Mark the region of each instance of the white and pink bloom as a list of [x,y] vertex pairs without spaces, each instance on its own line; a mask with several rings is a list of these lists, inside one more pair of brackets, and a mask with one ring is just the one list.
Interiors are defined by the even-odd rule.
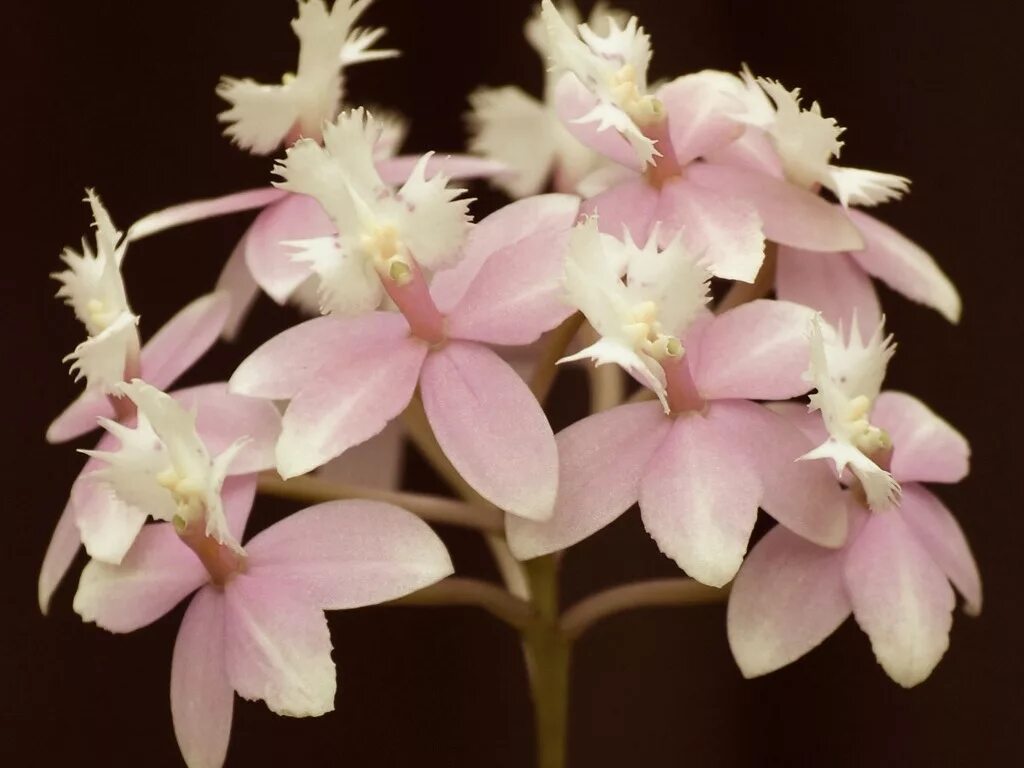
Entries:
[[636,241],[646,243],[657,221],[663,247],[680,231],[689,251],[705,254],[710,271],[717,277],[753,282],[763,261],[765,240],[819,251],[842,251],[862,248],[862,238],[844,214],[816,195],[734,158],[724,151],[744,133],[744,87],[740,79],[727,73],[707,71],[681,77],[652,91],[645,75],[651,56],[650,40],[633,17],[623,28],[613,23],[607,36],[597,35],[587,24],[571,30],[549,0],[544,0],[543,13],[552,45],[551,63],[564,74],[557,87],[556,104],[565,125],[577,138],[619,165],[611,172],[604,168],[583,183],[586,189],[606,189],[587,201],[585,211],[599,213],[601,230],[619,237],[625,226]]
[[108,465],[95,474],[127,505],[164,522],[146,526],[120,565],[93,560],[84,568],[73,606],[83,618],[113,632],[130,632],[152,623],[197,589],[179,629],[171,667],[171,707],[176,737],[186,764],[198,768],[223,765],[229,741],[234,691],[247,700],[264,700],[274,713],[292,716],[318,716],[333,709],[336,684],[329,632],[323,611],[371,605],[406,595],[450,575],[453,569],[444,545],[425,523],[406,511],[388,504],[365,501],[335,502],[304,509],[258,534],[243,547],[240,543],[256,491],[254,475],[225,477],[243,448],[238,440],[214,457],[200,437],[193,415],[173,399],[139,381],[125,389],[137,402],[141,420],[134,430],[107,424],[121,441],[120,450],[93,454]]
[[[428,286],[415,244],[424,242],[427,254],[438,251],[439,229],[454,235],[455,227],[439,228],[429,224],[423,242],[395,226],[363,231],[359,244],[368,243],[374,250],[354,253],[371,272],[400,312],[377,311],[346,318],[335,313],[300,324],[270,340],[243,362],[230,381],[233,393],[289,401],[277,450],[278,470],[286,478],[305,473],[372,437],[406,408],[418,385],[426,415],[444,452],[469,484],[492,503],[514,514],[540,519],[550,514],[558,482],[555,442],[543,410],[520,377],[488,345],[527,345],[573,312],[560,300],[564,253],[578,209],[578,199],[554,193],[514,203],[475,225],[462,245],[453,239],[446,244],[457,250],[443,259],[462,258],[456,267],[437,273]],[[342,283],[323,289],[329,308],[350,309],[370,291],[368,281]],[[438,201],[446,199],[441,187],[435,187]],[[338,273],[322,268],[326,281]]]
[[[598,365],[614,361],[659,396],[659,402],[625,404],[584,419],[559,433],[559,489],[553,517],[544,523],[507,517],[507,533],[512,552],[523,560],[563,549],[603,528],[639,500],[643,522],[660,549],[695,579],[717,587],[729,582],[740,566],[759,507],[804,537],[825,546],[841,546],[847,530],[842,498],[832,475],[811,464],[793,461],[812,448],[807,438],[783,418],[751,400],[790,397],[806,392],[810,385],[802,378],[808,361],[806,328],[813,311],[787,302],[756,301],[712,318],[706,311],[708,273],[685,249],[679,236],[659,250],[657,232],[641,247],[600,234],[593,219],[576,228],[566,273],[567,292],[602,337],[578,355],[592,357]],[[617,276],[625,264],[625,283]]]
[[[881,509],[871,509],[858,479],[846,493],[850,532],[845,545],[839,550],[825,549],[781,527],[771,530],[752,550],[734,583],[728,610],[728,638],[739,667],[747,677],[765,674],[795,661],[821,643],[852,614],[871,641],[876,658],[891,678],[907,688],[926,680],[947,649],[955,599],[951,583],[965,597],[965,611],[973,616],[981,611],[982,593],[979,572],[962,531],[949,510],[922,483],[957,483],[968,473],[969,447],[964,437],[917,399],[904,393],[887,391],[874,398],[870,412],[870,431],[885,438],[872,455],[902,488],[900,497]],[[820,420],[810,418],[791,403],[781,409],[818,441],[824,431]],[[862,375],[873,379],[877,374],[869,364]]]

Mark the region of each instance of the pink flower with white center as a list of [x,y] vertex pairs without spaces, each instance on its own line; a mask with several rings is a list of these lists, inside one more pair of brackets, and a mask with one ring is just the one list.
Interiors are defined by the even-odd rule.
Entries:
[[[808,439],[781,416],[750,400],[795,397],[809,388],[802,375],[807,366],[806,328],[813,311],[787,302],[757,300],[712,318],[705,310],[708,275],[685,250],[678,236],[659,251],[656,232],[643,248],[600,235],[592,219],[575,231],[565,279],[569,294],[603,338],[583,353],[599,363],[616,362],[658,395],[660,401],[625,404],[583,419],[558,434],[559,483],[554,515],[544,523],[507,517],[507,536],[514,555],[524,560],[563,549],[601,529],[639,500],[643,522],[660,549],[694,578],[712,586],[724,586],[739,569],[759,507],[802,536],[825,546],[841,546],[847,529],[842,496],[831,472],[796,460],[812,446]],[[626,263],[626,283],[619,281],[620,266]]]
[[350,317],[331,315],[302,323],[267,342],[242,363],[231,379],[232,392],[255,397],[289,400],[277,449],[278,470],[286,479],[309,471],[379,433],[410,401],[418,385],[426,415],[444,452],[467,482],[492,503],[516,515],[538,518],[549,516],[557,488],[557,459],[553,434],[541,408],[520,376],[487,345],[525,346],[566,318],[573,310],[561,301],[563,257],[579,204],[575,197],[554,194],[525,199],[497,211],[472,229],[461,252],[462,260],[455,268],[438,273],[429,285],[415,260],[394,262],[410,268],[387,269],[380,282],[401,313],[381,311]]
[[72,369],[88,379],[86,391],[51,423],[47,431],[47,440],[52,443],[65,442],[95,429],[97,418],[130,415],[130,405],[120,397],[119,384],[140,375],[160,388],[168,387],[213,345],[227,320],[229,309],[229,297],[221,292],[203,296],[182,309],[141,348],[137,327],[140,318],[130,309],[120,270],[127,246],[95,193],[89,190],[86,197],[92,209],[96,234],[96,253],[83,241],[82,254],[67,248],[61,256],[69,268],[52,276],[63,284],[57,294],[73,309],[90,336],[68,357],[76,359]]
[[[38,582],[39,608],[46,614],[53,594],[69,568],[81,545],[94,560],[116,564],[122,561],[145,523],[147,512],[140,506],[127,503],[111,492],[96,473],[103,466],[99,457],[94,455],[86,463],[73,484],[68,501],[58,521],[43,561]],[[213,383],[172,392],[170,396],[184,411],[195,415],[195,428],[204,448],[209,454],[218,455],[229,449],[243,428],[247,440],[238,450],[226,471],[228,484],[237,477],[255,485],[256,473],[274,467],[274,445],[280,433],[280,415],[271,403],[229,394],[226,383]],[[135,401],[126,397],[133,410],[119,425],[103,419],[108,431],[97,445],[95,453],[106,456],[119,445],[118,433],[125,435],[131,440],[147,433],[131,430],[136,424]],[[128,384],[130,393],[137,388]]]
[[[965,538],[953,515],[922,483],[958,483],[968,472],[969,446],[963,436],[920,401],[905,393],[886,391],[877,397],[870,420],[891,439],[891,447],[880,458],[903,488],[898,504],[881,511],[869,511],[858,493],[847,491],[850,532],[845,546],[838,550],[825,550],[780,527],[769,532],[751,551],[733,586],[728,609],[728,632],[731,649],[745,677],[754,677],[779,669],[806,654],[837,629],[851,613],[870,640],[875,656],[890,678],[906,688],[926,680],[948,648],[955,598],[951,583],[965,597],[965,612],[976,616],[982,608],[982,589],[978,569]],[[787,403],[784,412],[811,434],[823,432],[821,422]]]
[[[549,181],[556,192],[575,192],[580,181],[599,168],[611,164],[608,160],[573,136],[562,123],[555,108],[556,87],[561,73],[550,69],[546,75],[541,99],[537,99],[516,86],[477,89],[470,97],[471,111],[467,116],[471,131],[470,150],[504,165],[508,170],[493,177],[492,182],[516,199],[542,192]],[[525,37],[545,62],[552,56],[552,46],[538,7],[525,26]],[[590,15],[589,26],[603,34],[609,31],[610,19],[625,23],[625,14],[598,3]],[[580,22],[580,14],[572,2],[562,2],[559,13],[572,25]]]
[[711,273],[720,277],[752,282],[763,262],[765,237],[782,244],[822,251],[842,251],[863,247],[860,235],[844,214],[816,195],[720,153],[743,134],[744,87],[734,75],[710,71],[683,76],[651,92],[645,75],[651,55],[649,38],[632,18],[623,29],[616,25],[602,38],[586,25],[578,26],[579,36],[563,20],[550,0],[543,0],[543,14],[552,43],[552,64],[565,73],[557,87],[556,106],[565,124],[579,140],[622,166],[612,173],[602,170],[583,182],[583,189],[606,189],[586,202],[585,211],[599,213],[602,230],[617,236],[627,227],[635,241],[646,243],[657,221],[663,247],[681,230],[684,244],[694,253],[705,253]]
[[115,633],[131,632],[157,620],[196,589],[179,631],[171,666],[171,709],[177,741],[187,765],[201,768],[223,765],[228,747],[234,692],[249,700],[264,700],[272,711],[287,716],[316,716],[332,711],[336,687],[329,632],[323,611],[371,605],[406,595],[450,575],[454,569],[442,542],[425,523],[401,508],[370,501],[333,502],[304,509],[255,536],[244,548],[239,544],[254,499],[255,476],[224,479],[225,465],[235,460],[236,448],[211,459],[187,412],[166,395],[136,382],[130,392],[139,399],[140,413],[157,418],[147,427],[143,421],[133,435],[115,428],[124,441],[119,452],[96,454],[111,465],[98,473],[127,504],[138,505],[155,518],[174,521],[146,526],[119,566],[94,560],[84,568],[73,606],[83,618]]

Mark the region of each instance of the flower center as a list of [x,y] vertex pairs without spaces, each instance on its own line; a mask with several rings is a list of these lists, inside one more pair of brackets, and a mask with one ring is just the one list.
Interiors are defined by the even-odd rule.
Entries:
[[110,325],[119,315],[119,311],[117,308],[108,306],[101,300],[97,298],[89,299],[86,307],[88,319],[94,327],[93,332],[93,336],[107,329]]
[[159,484],[170,492],[178,510],[178,515],[175,520],[181,520],[182,526],[202,518],[203,505],[202,496],[202,486],[193,479],[181,476],[174,467],[169,467],[157,475],[157,480]]
[[660,361],[666,358],[677,358],[683,355],[684,350],[678,338],[662,332],[662,326],[658,318],[658,305],[653,301],[648,300],[634,306],[628,313],[624,329],[629,336],[635,348]]
[[662,102],[656,97],[650,94],[642,93],[639,87],[636,70],[632,64],[625,64],[612,75],[610,84],[612,96],[618,106],[630,116],[641,128],[658,122],[664,117],[664,108]]
[[849,401],[840,416],[840,427],[853,445],[866,455],[870,456],[876,453],[890,449],[892,445],[890,437],[886,431],[871,424],[867,418],[872,406],[872,402],[866,395],[859,395]]
[[401,286],[405,285],[412,280],[413,272],[411,261],[404,252],[404,246],[399,238],[397,228],[389,224],[375,226],[372,230],[361,236],[360,245],[364,252],[369,255],[378,273]]

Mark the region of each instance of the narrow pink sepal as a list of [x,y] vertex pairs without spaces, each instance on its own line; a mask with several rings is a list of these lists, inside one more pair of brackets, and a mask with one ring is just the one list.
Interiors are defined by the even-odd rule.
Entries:
[[835,328],[841,326],[848,331],[855,316],[863,338],[869,338],[881,322],[882,314],[876,291],[869,277],[848,253],[817,253],[780,245],[778,249],[776,276],[776,296],[780,299],[805,305],[821,312],[824,319]]
[[140,356],[142,376],[152,386],[165,390],[207,352],[217,340],[223,330],[231,309],[231,300],[227,293],[217,291],[197,299],[178,312],[143,346]]
[[264,207],[284,197],[289,192],[270,186],[266,186],[234,193],[215,198],[203,199],[180,204],[147,215],[135,222],[128,230],[126,235],[127,241],[136,241],[171,228],[215,217]]
[[555,86],[554,101],[555,110],[569,132],[582,143],[600,154],[633,170],[640,171],[641,167],[636,153],[627,140],[614,129],[598,130],[598,122],[580,123],[576,121],[588,113],[597,105],[597,100],[573,73],[566,73]]
[[430,354],[423,366],[420,388],[427,417],[443,451],[465,480],[484,497],[502,509],[516,515],[541,520],[550,518],[555,501],[558,483],[558,460],[554,437],[546,416],[527,386],[503,360],[483,345],[452,340],[443,348]]
[[891,472],[899,482],[924,482],[957,483],[969,473],[970,446],[964,436],[921,401],[906,393],[895,391],[884,391],[877,397],[871,416],[872,423],[888,432],[893,444]]
[[196,426],[199,435],[211,456],[217,456],[242,437],[247,439],[228,468],[229,475],[257,472],[275,467],[274,448],[281,431],[281,417],[276,407],[270,401],[229,393],[227,382],[217,382],[171,392],[174,399],[197,415]]
[[781,526],[776,526],[755,545],[747,556],[733,583],[727,610],[727,631],[730,648],[743,676],[750,678],[770,673],[795,661],[816,647],[837,629],[850,614],[851,606],[843,579],[844,552],[819,547]]
[[382,502],[350,500],[324,503],[297,512],[260,533],[246,545],[252,576],[290,585],[316,605],[329,611],[377,604],[409,594],[451,575],[454,569],[444,544],[427,524],[406,510]]
[[283,715],[299,717],[321,715],[333,709],[336,689],[335,667],[331,659],[332,647],[326,619],[321,609],[295,587],[245,573],[235,576],[225,587],[225,653],[229,681],[239,695],[248,700],[264,700],[271,711]]
[[581,212],[588,215],[597,215],[599,230],[621,240],[627,231],[636,243],[647,242],[654,223],[659,199],[659,191],[651,185],[644,178],[640,177],[622,182],[587,200],[582,205]]
[[549,520],[541,522],[510,515],[506,516],[506,535],[513,554],[522,561],[564,549],[586,538],[613,521],[639,499],[640,483],[650,458],[671,428],[672,420],[666,417],[659,402],[648,402],[622,405],[587,417],[556,434],[559,464],[558,492],[553,514]]
[[894,681],[907,688],[918,684],[928,677],[948,648],[955,596],[946,576],[909,529],[898,511],[889,511],[871,514],[849,547],[845,565],[845,580],[857,623],[869,637],[877,660]]
[[230,295],[230,311],[222,332],[222,337],[230,342],[236,338],[245,320],[259,296],[260,290],[245,262],[245,247],[247,238],[244,234],[227,259],[217,280],[216,289]]
[[518,200],[493,212],[470,229],[462,249],[462,257],[456,265],[434,275],[430,287],[430,293],[441,314],[448,314],[456,308],[484,266],[495,256],[500,258],[509,251],[518,248],[523,241],[543,232],[554,232],[572,226],[579,212],[580,202],[576,196],[563,194],[544,194]]
[[961,313],[961,300],[955,286],[926,251],[894,229],[867,214],[855,209],[844,209],[846,214],[861,233],[865,242],[865,248],[850,253],[852,257],[870,274],[878,278],[908,298],[935,309],[951,322],[958,323]]
[[697,364],[691,368],[698,391],[708,399],[738,398],[747,399],[784,399],[804,394],[812,386],[804,377],[809,359],[808,329],[815,313],[810,308],[789,302],[762,299],[747,303],[719,315],[702,330],[696,355]]
[[728,422],[721,422],[713,404],[705,414],[691,413],[677,417],[671,431],[655,452],[641,482],[640,495],[641,514],[645,527],[663,553],[672,559],[693,578],[710,586],[721,587],[731,580],[741,564],[755,520],[762,491],[760,479],[751,464],[736,452],[736,435]]
[[72,503],[70,497],[58,520],[44,556],[38,579],[37,593],[40,610],[44,615],[48,613],[50,602],[55,591],[72,564],[81,544]]
[[283,304],[298,287],[313,274],[310,266],[293,258],[296,248],[285,243],[337,235],[336,227],[316,199],[307,195],[290,194],[260,212],[245,235],[244,258],[254,280],[276,303]]
[[744,133],[737,139],[706,154],[704,159],[711,163],[741,167],[779,179],[784,179],[784,172],[781,161],[771,140],[764,131],[749,126]]
[[399,415],[412,398],[424,359],[429,351],[427,344],[409,335],[404,319],[398,314],[378,313],[375,324],[365,324],[367,335],[348,346],[332,347],[327,364],[320,368],[291,400],[282,420],[282,433],[276,447],[277,468],[282,477],[289,478],[311,471],[353,446],[361,444],[380,432],[390,420]]
[[92,559],[83,570],[73,604],[74,609],[84,620],[116,633],[130,632],[153,622],[168,612],[189,594],[207,581],[206,571],[194,553],[182,542],[170,523],[159,523],[142,527],[133,545],[118,566]]
[[[470,155],[454,154],[433,154],[426,164],[425,175],[428,179],[440,173],[452,179],[488,178],[508,171],[508,167],[499,162]],[[416,165],[422,160],[420,155],[401,155],[377,161],[376,166],[378,174],[386,184],[397,186],[403,184],[407,181]]]
[[64,411],[51,422],[46,433],[47,442],[55,444],[69,441],[88,433],[97,428],[97,419],[102,418],[115,418],[114,410],[107,396],[97,389],[87,389],[80,394]]
[[723,147],[740,137],[746,128],[730,116],[730,112],[738,112],[741,106],[736,98],[722,90],[716,81],[722,73],[703,71],[679,77],[658,89],[657,96],[664,106],[676,159],[683,166]]
[[225,600],[223,591],[208,586],[197,593],[186,610],[175,642],[171,665],[170,698],[174,732],[183,759],[188,768],[221,768],[225,762],[231,731],[234,693],[228,678],[225,651]]
[[964,610],[969,615],[978,616],[982,608],[982,586],[979,570],[963,531],[952,514],[938,498],[923,486],[916,483],[907,483],[902,486],[902,494],[899,512],[907,525],[935,562],[943,571],[956,588],[965,598]]
[[663,223],[659,231],[663,247],[680,231],[684,243],[690,252],[706,260],[708,268],[715,276],[753,283],[764,259],[764,237],[761,218],[753,205],[739,195],[692,183],[689,170],[686,177],[669,181],[663,187],[652,220]]
[[694,183],[743,200],[754,207],[762,220],[765,236],[769,239],[782,244],[823,252],[855,250],[863,247],[864,241],[841,207],[832,205],[817,195],[767,175],[735,166],[705,163],[692,165],[687,171],[687,176]]

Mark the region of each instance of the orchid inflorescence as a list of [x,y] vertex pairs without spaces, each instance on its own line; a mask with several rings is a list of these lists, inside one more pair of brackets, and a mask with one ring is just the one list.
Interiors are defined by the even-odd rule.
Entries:
[[[88,334],[67,359],[86,391],[51,424],[46,437],[57,444],[103,429],[71,491],[41,568],[38,597],[43,612],[81,545],[89,555],[73,604],[82,618],[113,632],[130,632],[153,622],[190,595],[171,661],[171,711],[178,744],[189,767],[221,766],[228,750],[234,692],[288,716],[322,715],[334,707],[335,673],[325,612],[389,602],[478,604],[522,633],[537,713],[540,765],[563,766],[568,663],[572,641],[590,624],[618,609],[651,603],[728,601],[727,639],[743,675],[758,676],[792,663],[824,640],[852,613],[887,675],[907,688],[927,678],[947,649],[957,588],[970,615],[981,611],[980,575],[957,522],[926,483],[956,483],[968,473],[969,446],[958,432],[912,395],[882,389],[895,344],[886,332],[872,278],[957,322],[961,305],[955,288],[925,251],[860,208],[900,198],[910,186],[904,177],[836,165],[843,129],[797,90],[752,74],[702,71],[653,85],[648,75],[652,41],[635,17],[599,6],[586,24],[571,6],[544,0],[525,30],[549,68],[541,99],[508,85],[472,95],[470,155],[399,156],[405,125],[399,117],[345,104],[348,67],[398,54],[374,47],[384,30],[356,27],[370,0],[300,0],[293,30],[301,46],[296,70],[275,86],[225,77],[219,87],[227,136],[254,155],[278,154],[268,186],[173,207],[145,217],[121,234],[94,192],[88,191],[96,241],[64,252],[60,292]],[[141,240],[173,226],[245,210],[260,211],[226,263],[216,289],[190,303],[145,342],[120,266]],[[636,503],[650,538],[688,577],[614,589],[560,612],[557,587],[559,553],[603,528]],[[221,338],[234,338],[259,291],[314,316],[257,347],[227,381],[174,390],[171,385]],[[402,439],[411,439],[462,501],[350,483],[357,461],[394,467]],[[554,435],[543,407],[557,364],[589,360],[594,413]],[[456,576],[445,546],[428,523],[453,523],[481,530],[498,562],[505,587]],[[258,491],[319,502],[246,539],[245,525]],[[475,223],[456,179],[485,178],[516,200]],[[759,508],[778,523],[750,548]]]

